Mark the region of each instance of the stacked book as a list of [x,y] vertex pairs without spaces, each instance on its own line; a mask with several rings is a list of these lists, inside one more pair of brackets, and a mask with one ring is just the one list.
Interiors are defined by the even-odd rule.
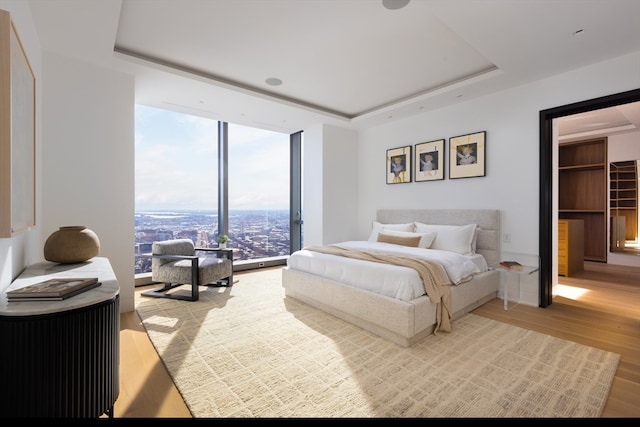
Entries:
[[97,287],[101,285],[97,277],[91,277],[89,278],[55,278],[51,279],[21,288],[9,291],[6,294],[9,302],[20,301],[61,301],[89,290]]
[[519,262],[515,261],[501,261],[500,264],[503,267],[507,269],[516,270],[521,271],[523,268],[521,264]]

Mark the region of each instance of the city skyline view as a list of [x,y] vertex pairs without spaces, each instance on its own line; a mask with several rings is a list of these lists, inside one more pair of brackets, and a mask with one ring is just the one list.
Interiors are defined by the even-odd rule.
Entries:
[[[151,259],[139,255],[152,253],[152,242],[185,238],[193,240],[195,247],[208,248],[218,248],[217,212],[208,210],[190,210],[156,211],[148,210],[135,212],[135,274],[147,273],[151,271]],[[229,238],[228,247],[235,249],[233,261],[244,261],[289,255],[290,251],[290,223],[289,210],[248,210],[229,210]]]

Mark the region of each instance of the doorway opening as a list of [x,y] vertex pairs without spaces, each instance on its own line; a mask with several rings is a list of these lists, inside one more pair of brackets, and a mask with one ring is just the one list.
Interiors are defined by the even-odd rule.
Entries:
[[552,238],[553,226],[555,219],[553,215],[553,170],[554,144],[552,131],[553,127],[553,119],[628,103],[640,101],[640,88],[629,91],[584,101],[541,111],[539,118],[540,127],[539,176],[539,240],[540,264],[539,306],[543,308],[552,304],[552,292],[553,282],[552,277],[553,269],[554,243]]

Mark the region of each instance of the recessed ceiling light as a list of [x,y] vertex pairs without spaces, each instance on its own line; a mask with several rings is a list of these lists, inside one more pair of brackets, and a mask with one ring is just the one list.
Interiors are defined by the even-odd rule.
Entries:
[[400,9],[404,7],[408,4],[410,0],[382,0],[382,3],[385,8],[389,10],[395,10]]
[[269,85],[274,86],[278,86],[282,85],[283,81],[277,78],[271,77],[272,78],[268,78],[264,81]]

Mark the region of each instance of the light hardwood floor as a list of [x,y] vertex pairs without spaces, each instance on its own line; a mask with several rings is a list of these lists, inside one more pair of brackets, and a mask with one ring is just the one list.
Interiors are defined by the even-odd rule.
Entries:
[[[566,296],[556,296],[552,305],[544,309],[522,305],[510,305],[508,311],[504,311],[502,300],[495,299],[477,309],[472,313],[514,325],[620,354],[621,360],[602,417],[640,417],[640,268],[586,262],[584,272],[568,278],[560,277],[558,282],[566,287],[562,291],[586,290],[577,300]],[[148,338],[136,312],[121,314],[121,333],[120,394],[114,409],[114,418],[191,418],[190,413]],[[261,272],[279,270],[280,266],[261,270],[236,273],[240,280],[258,279]],[[146,288],[136,288],[136,299],[139,293]]]

